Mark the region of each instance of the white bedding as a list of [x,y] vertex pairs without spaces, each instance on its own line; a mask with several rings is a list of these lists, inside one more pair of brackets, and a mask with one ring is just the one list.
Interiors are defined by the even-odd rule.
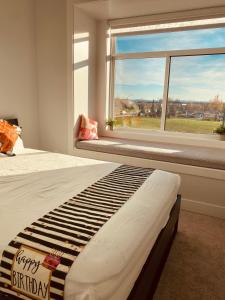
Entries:
[[[107,300],[123,300],[127,298],[144,263],[159,233],[166,223],[169,217],[169,213],[175,201],[181,180],[178,175],[157,170],[150,177],[125,205],[107,222],[85,248],[75,261],[66,279],[65,294],[65,300]],[[11,158],[0,158],[0,255],[9,242],[24,228],[43,215],[64,202],[119,166],[118,164],[81,158],[35,150],[25,149],[21,154]]]

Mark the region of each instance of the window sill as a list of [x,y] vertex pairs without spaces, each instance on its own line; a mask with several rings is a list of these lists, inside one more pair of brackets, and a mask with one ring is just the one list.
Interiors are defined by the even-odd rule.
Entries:
[[112,131],[105,129],[101,131],[101,135],[107,137],[135,140],[148,142],[149,141],[170,143],[174,143],[182,145],[199,146],[214,148],[225,149],[225,142],[220,140],[216,134],[196,134],[190,133],[172,132],[156,130],[141,129],[121,128],[117,128]]
[[76,141],[76,148],[78,149],[111,154],[114,155],[120,155],[124,157],[143,159],[158,162],[170,163],[185,166],[201,168],[220,171],[224,172],[225,168],[224,149],[212,149],[204,147],[194,146],[187,146],[169,143],[149,142],[136,141],[128,139],[111,138],[102,137],[98,140]]

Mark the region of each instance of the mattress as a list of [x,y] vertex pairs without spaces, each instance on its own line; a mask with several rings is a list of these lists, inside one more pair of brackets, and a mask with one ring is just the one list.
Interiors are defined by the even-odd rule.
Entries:
[[[167,223],[170,211],[175,202],[180,183],[180,179],[178,175],[162,171],[156,170],[127,202],[100,230],[88,244],[73,264],[66,279],[65,300],[105,300],[123,300],[127,298],[144,263],[155,242],[160,231]],[[26,149],[14,157],[0,158],[0,255],[9,242],[22,230],[47,212],[55,208],[84,189],[112,171],[120,165],[118,164],[35,150]]]

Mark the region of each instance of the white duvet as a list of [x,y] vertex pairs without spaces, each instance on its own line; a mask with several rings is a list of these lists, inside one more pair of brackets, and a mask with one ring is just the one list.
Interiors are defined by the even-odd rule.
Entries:
[[[169,213],[175,201],[180,183],[179,175],[157,170],[149,178],[143,185],[123,207],[106,223],[89,243],[75,261],[66,279],[65,300],[123,300],[127,298],[150,251],[159,233],[166,223],[169,217]],[[25,149],[23,152],[12,158],[0,158],[0,255],[9,242],[22,230],[47,212],[55,208],[119,166],[118,164],[81,158],[35,150]]]

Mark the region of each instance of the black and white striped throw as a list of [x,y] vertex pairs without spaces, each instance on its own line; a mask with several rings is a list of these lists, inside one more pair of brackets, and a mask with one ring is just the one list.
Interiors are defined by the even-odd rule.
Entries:
[[[7,295],[13,296],[17,299],[64,299],[64,286],[66,276],[75,259],[84,248],[85,246],[98,231],[123,205],[141,186],[144,182],[152,173],[154,169],[141,168],[124,165],[123,164],[66,202],[33,223],[17,235],[9,244],[3,253],[0,268],[0,291]],[[42,255],[42,259],[37,260],[38,255]],[[48,278],[48,283],[44,282],[44,277]]]

